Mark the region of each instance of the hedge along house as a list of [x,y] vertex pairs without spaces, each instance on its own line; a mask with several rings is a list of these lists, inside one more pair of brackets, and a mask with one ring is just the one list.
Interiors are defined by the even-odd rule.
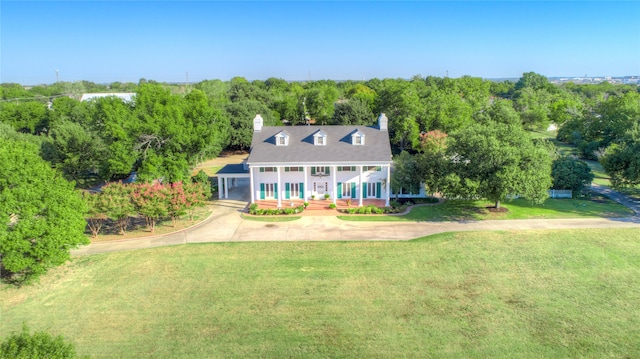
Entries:
[[247,163],[249,170],[251,202],[262,201],[277,201],[277,207],[282,207],[282,203],[288,204],[294,200],[308,201],[314,198],[323,200],[327,194],[334,205],[338,199],[351,199],[352,203],[362,206],[370,199],[384,200],[388,207],[390,196],[390,177],[392,157],[388,131],[388,121],[385,115],[381,114],[378,119],[378,127],[354,126],[263,126],[263,120],[259,114],[254,118],[254,130],[250,154]]

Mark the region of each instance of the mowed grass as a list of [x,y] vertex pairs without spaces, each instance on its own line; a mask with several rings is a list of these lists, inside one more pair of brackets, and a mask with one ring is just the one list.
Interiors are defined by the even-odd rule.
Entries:
[[213,177],[216,176],[217,172],[225,166],[219,165],[212,165],[210,166],[206,166],[196,167],[193,171],[192,175],[196,175],[200,170],[204,171],[209,177]]
[[97,358],[409,358],[437,357],[456,358],[635,358],[640,357],[640,246],[637,229],[591,229],[586,230],[449,233],[408,242],[324,242],[228,243],[178,246],[80,257],[67,266],[52,271],[35,286],[20,288],[3,287],[0,293],[0,337],[20,329],[23,322],[35,329],[63,335],[75,344],[79,352]]
[[633,211],[622,205],[603,197],[596,197],[592,199],[547,199],[542,205],[536,205],[527,200],[523,199],[501,202],[501,207],[505,208],[507,212],[492,212],[486,207],[492,207],[494,203],[482,200],[477,201],[457,200],[450,200],[438,205],[414,207],[408,214],[399,216],[391,215],[370,216],[364,215],[349,215],[337,216],[341,219],[352,221],[386,221],[390,222],[423,221],[441,221],[519,219],[551,219],[589,217],[623,217],[633,215]]

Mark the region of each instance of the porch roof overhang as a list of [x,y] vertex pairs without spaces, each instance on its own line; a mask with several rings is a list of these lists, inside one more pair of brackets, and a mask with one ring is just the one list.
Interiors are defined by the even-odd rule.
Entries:
[[227,164],[221,169],[215,175],[220,178],[250,178],[249,168],[245,168],[245,164]]

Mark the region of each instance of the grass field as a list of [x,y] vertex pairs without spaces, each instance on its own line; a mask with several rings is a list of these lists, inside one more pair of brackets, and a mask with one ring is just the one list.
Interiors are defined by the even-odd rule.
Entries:
[[452,233],[406,242],[326,242],[228,243],[179,246],[79,257],[71,264],[51,271],[36,285],[22,288],[4,287],[0,290],[0,336],[19,330],[24,321],[33,330],[44,330],[63,335],[75,344],[79,352],[97,358],[411,358],[434,357],[459,358],[640,358],[640,243],[636,229],[585,230]]
[[591,199],[549,199],[540,205],[535,205],[524,199],[502,202],[500,207],[507,208],[507,212],[491,212],[486,208],[495,204],[484,200],[476,201],[450,200],[438,205],[414,207],[408,214],[400,216],[390,216],[344,215],[337,218],[352,221],[386,221],[390,222],[419,221],[447,221],[501,219],[528,219],[543,218],[547,219],[593,217],[623,217],[632,215],[633,211],[622,205],[603,197],[595,197]]

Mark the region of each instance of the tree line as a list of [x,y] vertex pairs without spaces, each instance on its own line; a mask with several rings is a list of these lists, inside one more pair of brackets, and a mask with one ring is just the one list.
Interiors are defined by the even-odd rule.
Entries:
[[[37,136],[33,141],[40,142],[42,156],[69,179],[81,183],[94,178],[104,180],[123,177],[136,170],[143,181],[161,177],[173,181],[186,180],[192,167],[200,161],[218,155],[223,149],[249,149],[251,141],[253,116],[260,113],[268,125],[298,125],[307,123],[341,125],[374,125],[378,113],[385,113],[389,119],[390,140],[397,154],[402,151],[417,152],[421,150],[420,135],[436,130],[449,134],[498,116],[499,122],[517,124],[527,130],[545,129],[552,123],[560,127],[558,139],[576,144],[585,158],[602,157],[609,146],[614,145],[609,151],[612,176],[626,178],[615,183],[623,184],[631,176],[618,168],[628,166],[624,159],[637,141],[631,131],[638,115],[638,86],[603,84],[594,85],[552,84],[542,75],[528,71],[516,82],[497,82],[466,76],[457,79],[415,76],[410,79],[373,79],[366,81],[329,81],[288,82],[278,78],[250,81],[238,76],[229,81],[207,80],[191,85],[164,84],[141,79],[139,83],[116,83],[101,85],[85,81],[33,87],[27,90],[16,84],[1,84],[0,122],[19,132]],[[134,101],[129,103],[117,98],[99,98],[84,102],[78,100],[81,92],[112,92],[129,91],[135,93]]]

